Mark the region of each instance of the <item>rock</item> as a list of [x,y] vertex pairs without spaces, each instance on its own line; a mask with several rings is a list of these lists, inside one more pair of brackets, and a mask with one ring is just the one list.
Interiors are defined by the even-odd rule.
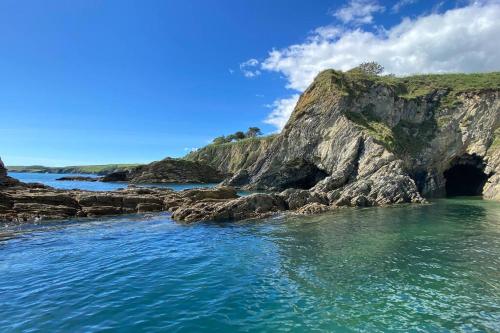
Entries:
[[223,180],[225,175],[213,168],[207,164],[200,162],[196,162],[180,159],[166,158],[166,159],[136,168],[127,175],[127,180],[134,183],[217,183]]
[[86,181],[95,182],[100,180],[100,179],[96,177],[78,176],[64,176],[66,177],[62,177],[55,179],[58,181]]
[[118,172],[114,172],[100,178],[102,179],[99,179],[103,182],[120,182],[129,181],[129,179],[130,171],[116,171]]
[[329,206],[324,204],[314,202],[305,205],[300,208],[296,211],[296,214],[303,215],[311,215],[324,213],[333,209]]
[[221,185],[229,186],[240,187],[248,184],[250,180],[250,176],[247,170],[243,169],[241,170],[240,170],[234,175],[230,178],[223,181]]
[[6,177],[7,177],[7,171],[3,162],[0,157],[0,180]]
[[19,181],[15,179],[8,176],[7,174],[7,170],[3,162],[0,157],[0,191],[2,187],[11,186],[19,183]]
[[286,210],[286,205],[283,199],[276,195],[258,193],[228,201],[226,200],[221,202],[215,201],[204,201],[179,207],[174,211],[172,216],[175,220],[187,222],[204,221],[224,221],[231,220],[233,221],[254,218],[261,218],[280,211]]
[[[236,175],[241,171],[252,167],[268,150],[277,136],[275,135],[269,135],[271,136],[244,139],[237,142],[220,144],[211,144],[190,153],[184,158],[190,161],[199,162],[210,166],[225,175]],[[241,186],[235,183],[229,183],[226,185],[235,186]]]
[[199,201],[207,199],[233,199],[238,197],[237,193],[235,189],[231,187],[219,187],[211,189],[191,189],[182,191],[179,193],[179,197],[188,199],[192,201]]
[[314,192],[306,190],[294,189],[289,189],[280,193],[280,196],[284,198],[284,199],[288,205],[288,209],[293,210],[299,209],[299,208],[311,203],[328,204],[328,199],[325,193],[319,192]]
[[[470,85],[476,78],[465,75],[457,76],[451,82],[447,76],[394,78],[367,77],[327,69],[318,75],[302,95],[284,129],[246,163],[245,157],[248,152],[235,144],[211,145],[187,156],[195,160],[214,161],[213,165],[218,168],[227,168],[228,156],[241,162],[232,164],[230,172],[238,177],[226,181],[225,184],[244,185],[245,189],[283,190],[289,188],[298,188],[327,193],[338,200],[341,195],[335,190],[360,191],[363,184],[368,184],[374,192],[368,195],[365,200],[361,197],[352,201],[357,195],[344,195],[341,203],[351,205],[370,205],[422,201],[420,197],[437,197],[449,194],[447,188],[454,180],[446,179],[445,173],[459,161],[472,157],[480,160],[476,167],[488,180],[480,185],[483,198],[500,200],[500,92],[497,73],[481,73],[492,83]],[[392,162],[400,165],[383,178],[376,179],[371,175]],[[420,90],[419,94],[408,96],[403,91]],[[389,178],[395,179],[386,186],[379,183]],[[471,178],[465,173],[462,178]],[[397,190],[398,183],[404,186]]]

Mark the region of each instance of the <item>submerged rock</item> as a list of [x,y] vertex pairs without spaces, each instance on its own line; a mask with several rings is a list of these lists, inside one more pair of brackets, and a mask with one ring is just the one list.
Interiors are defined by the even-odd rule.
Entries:
[[96,177],[78,176],[64,176],[66,177],[62,177],[55,179],[58,181],[85,181],[96,182],[100,180],[101,179]]

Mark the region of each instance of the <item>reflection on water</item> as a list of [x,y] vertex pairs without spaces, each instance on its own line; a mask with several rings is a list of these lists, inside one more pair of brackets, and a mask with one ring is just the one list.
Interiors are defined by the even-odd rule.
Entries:
[[0,303],[3,307],[0,322],[3,331],[88,331],[112,330],[119,331],[233,332],[239,330],[254,332],[295,331],[362,332],[495,332],[500,331],[500,204],[481,200],[449,199],[426,205],[408,205],[388,208],[342,209],[325,215],[308,217],[284,216],[258,221],[231,223],[182,225],[172,222],[167,214],[153,214],[101,219],[59,222],[40,225],[8,226],[3,228],[3,239],[0,243]]

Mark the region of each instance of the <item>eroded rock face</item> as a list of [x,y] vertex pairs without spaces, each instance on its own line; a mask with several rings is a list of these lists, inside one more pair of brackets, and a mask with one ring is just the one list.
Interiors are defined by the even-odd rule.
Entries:
[[2,160],[0,158],[0,180],[5,178],[7,175],[7,171],[4,164]]
[[229,202],[238,197],[234,188],[223,187],[212,189],[195,189],[176,192],[169,189],[130,187],[126,189],[106,192],[99,192],[72,190],[60,190],[39,184],[26,184],[19,182],[2,188],[0,192],[0,221],[12,221],[17,222],[34,221],[46,219],[59,219],[75,217],[90,217],[136,213],[168,211],[183,207],[183,210],[196,203],[206,203]]
[[19,183],[20,182],[12,178],[7,175],[7,170],[3,162],[0,157],[0,191],[5,187],[14,185],[15,184]]
[[[423,84],[426,92],[410,97],[406,93],[409,89],[404,80],[397,79],[390,85],[386,79],[355,77],[349,74],[329,70],[321,73],[302,95],[289,121],[283,130],[251,166],[246,165],[244,189],[282,190],[286,188],[300,188],[307,189],[312,185],[311,191],[328,193],[332,205],[379,205],[403,202],[421,202],[423,197],[447,196],[445,173],[453,164],[456,159],[466,155],[478,156],[485,164],[484,173],[489,177],[482,189],[483,196],[488,199],[499,199],[500,170],[499,153],[500,91],[498,87],[463,91],[453,86],[438,88]],[[237,185],[244,182],[228,182]]]
[[167,159],[136,168],[128,176],[128,181],[135,183],[217,183],[223,180],[225,175],[207,164],[200,162],[196,162],[180,159],[165,158]]
[[211,201],[199,201],[189,205],[182,206],[174,211],[172,216],[175,220],[188,222],[201,221],[231,221],[255,218],[261,218],[277,212],[286,210],[286,205],[284,201],[280,196],[273,194],[256,193],[251,195],[235,199],[217,202]]

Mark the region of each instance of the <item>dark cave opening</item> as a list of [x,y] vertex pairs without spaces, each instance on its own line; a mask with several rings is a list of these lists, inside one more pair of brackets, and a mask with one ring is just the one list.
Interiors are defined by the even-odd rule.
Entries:
[[445,187],[447,196],[477,196],[482,195],[483,188],[488,178],[488,175],[484,173],[485,164],[481,158],[475,155],[464,155],[455,161],[449,169],[444,172],[444,177],[446,181]]
[[266,181],[270,183],[274,189],[282,190],[290,188],[303,189],[310,189],[323,179],[329,175],[326,172],[320,169],[313,163],[300,159],[296,159],[288,162],[280,167],[278,174],[273,174],[269,175]]

